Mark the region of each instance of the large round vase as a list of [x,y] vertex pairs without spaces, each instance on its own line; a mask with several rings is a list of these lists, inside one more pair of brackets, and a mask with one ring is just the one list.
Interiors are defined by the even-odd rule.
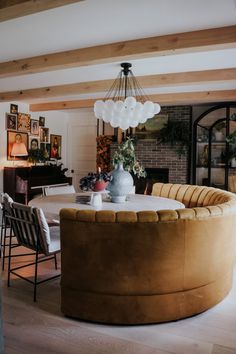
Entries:
[[119,164],[111,174],[112,175],[112,179],[107,188],[110,192],[111,197],[111,201],[115,203],[121,203],[125,202],[126,198],[127,195],[132,191],[133,185],[133,179],[130,173],[124,170],[123,168],[123,164]]

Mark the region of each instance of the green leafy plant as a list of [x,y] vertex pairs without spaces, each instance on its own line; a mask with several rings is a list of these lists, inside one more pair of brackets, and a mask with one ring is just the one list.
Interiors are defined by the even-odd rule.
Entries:
[[235,132],[231,134],[230,134],[226,137],[226,141],[231,144],[236,145],[236,133]]
[[235,121],[236,121],[236,113],[233,113],[230,118],[230,120]]
[[146,172],[144,168],[136,158],[135,151],[134,143],[134,139],[129,137],[128,139],[118,146],[118,149],[114,154],[112,161],[113,165],[117,165],[121,163],[123,164],[124,169],[131,173],[135,175],[139,178],[140,177],[146,177]]
[[[232,157],[236,157],[236,131],[234,131],[234,132],[226,136],[226,141],[230,144],[232,144],[232,149],[234,153],[233,155],[235,155]],[[230,116],[230,120],[232,121],[236,121],[236,113],[234,113]]]
[[176,146],[176,149],[179,156],[186,153],[186,147],[189,145],[190,141],[189,129],[189,125],[187,122],[175,121],[168,121],[165,125],[160,131],[160,142],[163,143],[170,143],[172,147],[173,146]]
[[226,123],[224,122],[219,122],[215,127],[215,128],[218,132],[222,131],[222,128],[223,130],[226,126]]
[[37,149],[31,149],[29,150],[28,151],[28,161],[34,163],[41,162],[45,162],[45,158],[43,150]]

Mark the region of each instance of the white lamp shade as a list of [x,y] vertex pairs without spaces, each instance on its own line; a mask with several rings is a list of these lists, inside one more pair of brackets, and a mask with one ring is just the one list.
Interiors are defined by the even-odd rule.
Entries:
[[14,143],[11,151],[11,156],[27,156],[28,154],[26,147],[24,143]]

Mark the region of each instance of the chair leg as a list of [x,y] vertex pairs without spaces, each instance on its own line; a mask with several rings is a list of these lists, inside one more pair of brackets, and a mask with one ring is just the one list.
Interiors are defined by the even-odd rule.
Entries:
[[58,269],[57,264],[57,258],[55,253],[54,255],[55,267],[56,271]]
[[3,248],[2,263],[2,270],[3,272],[5,267],[6,249],[6,243],[7,231],[7,227],[5,223],[4,228],[3,243]]
[[35,262],[35,268],[34,283],[34,302],[36,302],[36,297],[37,285],[37,281],[38,265],[38,251],[36,251]]
[[2,257],[2,253],[3,237],[3,230],[5,225],[4,220],[4,213],[3,215],[4,211],[2,214],[1,223],[1,229],[0,244],[0,258]]
[[[11,266],[11,258],[12,242],[12,227],[10,227],[10,232],[9,247],[8,262],[8,283],[7,281],[8,287],[10,287],[10,282]],[[5,260],[3,256],[3,264]]]

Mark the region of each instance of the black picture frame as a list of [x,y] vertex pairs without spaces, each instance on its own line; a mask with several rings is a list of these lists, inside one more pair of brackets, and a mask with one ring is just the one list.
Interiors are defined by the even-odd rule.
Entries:
[[17,114],[18,112],[18,105],[14,104],[10,104],[10,113],[13,114]]
[[39,119],[39,125],[40,127],[44,127],[45,125],[45,117],[40,116]]
[[17,116],[16,114],[12,114],[6,113],[6,129],[9,130],[17,130]]
[[29,136],[28,145],[29,150],[35,150],[40,149],[40,140],[38,136],[32,135],[34,136]]

